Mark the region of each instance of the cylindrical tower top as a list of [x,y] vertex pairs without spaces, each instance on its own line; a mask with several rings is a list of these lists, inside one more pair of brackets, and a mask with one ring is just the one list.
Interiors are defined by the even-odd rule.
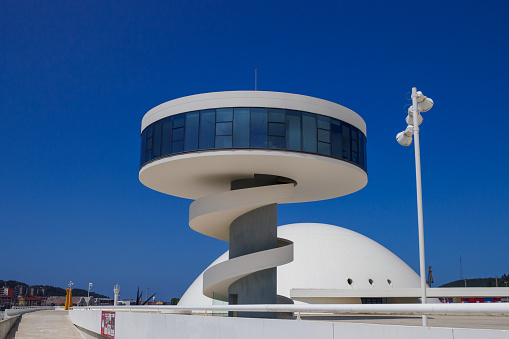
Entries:
[[160,192],[190,199],[197,199],[204,196],[229,190],[233,180],[252,178],[256,173],[288,178],[296,182],[294,197],[289,202],[313,201],[333,198],[352,193],[364,187],[367,183],[366,124],[357,113],[336,103],[307,96],[287,93],[256,91],[233,91],[199,94],[171,100],[152,109],[145,114],[142,123],[140,166],[139,178],[144,185]]
[[141,129],[142,131],[151,124],[166,117],[182,113],[213,108],[234,107],[267,107],[309,112],[335,118],[348,123],[356,127],[366,136],[366,125],[363,119],[355,112],[343,106],[330,101],[303,95],[279,92],[263,91],[224,91],[199,94],[178,98],[159,105],[148,111],[143,118]]

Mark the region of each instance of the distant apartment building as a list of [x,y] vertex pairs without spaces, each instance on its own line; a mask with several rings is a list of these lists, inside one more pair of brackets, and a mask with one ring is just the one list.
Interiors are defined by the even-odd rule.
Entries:
[[6,286],[1,288],[0,289],[0,307],[5,308],[10,306],[11,304],[12,306],[13,299],[14,289],[13,289]]
[[25,297],[21,297],[19,300],[19,306],[41,306],[43,303],[43,299],[42,297],[26,296]]

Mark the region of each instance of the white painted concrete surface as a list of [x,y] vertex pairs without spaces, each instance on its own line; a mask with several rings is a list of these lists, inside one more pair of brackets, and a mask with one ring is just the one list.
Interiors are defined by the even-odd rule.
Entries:
[[[461,329],[430,327],[368,324],[322,321],[303,321],[293,320],[236,318],[149,313],[128,312],[116,311],[116,339],[192,338],[229,339],[275,339],[286,338],[299,339],[303,338],[324,339],[355,338],[385,339],[392,338],[433,339],[458,339],[487,338],[494,339],[509,338],[509,331],[503,330],[479,329]],[[96,333],[100,333],[101,310],[74,310],[70,312],[70,319],[77,325]]]
[[7,335],[12,327],[16,322],[18,320],[19,316],[14,316],[4,320],[0,320],[0,339],[5,339]]
[[181,113],[192,111],[214,108],[231,107],[266,107],[296,110],[300,110],[313,113],[320,114],[342,120],[358,128],[366,135],[366,125],[363,119],[355,112],[343,106],[330,101],[303,95],[279,92],[261,91],[225,91],[219,92],[205,93],[178,98],[159,105],[147,112],[143,118],[141,130],[156,121],[166,117]]
[[358,166],[343,160],[321,155],[282,150],[236,149],[210,149],[172,155],[171,157],[162,157],[146,164],[140,169],[139,178],[143,185],[162,193],[193,200],[209,195],[229,191],[231,182],[238,179],[252,178],[254,174],[267,174],[289,178],[297,182],[292,199],[286,203],[316,201],[334,198],[350,194],[363,188],[367,183],[368,178],[366,172]]
[[[419,277],[410,267],[394,254],[378,243],[356,232],[337,226],[314,223],[299,223],[280,226],[276,229],[279,237],[291,240],[294,244],[294,260],[290,263],[278,267],[278,281],[277,294],[294,299],[297,303],[301,302],[310,303],[326,303],[323,298],[313,298],[312,294],[293,294],[296,289],[316,290],[351,291],[352,295],[341,298],[333,297],[333,303],[361,303],[361,297],[371,297],[371,294],[354,294],[358,291],[368,291],[398,294],[400,290],[411,288],[419,289],[420,283]],[[203,295],[203,272],[197,278],[184,294],[179,302],[179,306],[194,305],[211,305],[213,300]],[[216,265],[223,261],[228,260],[228,251],[210,265]],[[352,285],[348,284],[348,279],[352,279]],[[370,278],[374,284],[368,283]]]
[[[340,298],[354,297],[375,298],[402,297],[408,298],[413,297],[418,299],[421,295],[421,288],[373,289],[367,289],[307,289],[297,288],[290,291],[290,297],[298,299],[312,298],[317,299],[331,299],[340,300]],[[488,298],[509,297],[509,288],[502,287],[470,288],[431,288],[427,287],[427,296],[431,298],[451,298],[455,297],[468,298]]]

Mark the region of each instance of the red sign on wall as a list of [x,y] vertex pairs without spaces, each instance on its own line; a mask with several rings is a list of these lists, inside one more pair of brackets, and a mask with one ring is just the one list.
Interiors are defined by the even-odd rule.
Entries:
[[115,334],[115,312],[102,311],[101,326],[101,335],[102,335],[109,338],[114,338]]

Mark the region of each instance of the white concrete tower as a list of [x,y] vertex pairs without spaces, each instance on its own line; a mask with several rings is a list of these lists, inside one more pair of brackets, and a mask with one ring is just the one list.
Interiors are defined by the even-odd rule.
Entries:
[[[350,109],[328,101],[301,95],[275,92],[251,91],[237,91],[200,94],[172,100],[156,107],[146,113],[142,121],[140,181],[148,187],[163,193],[195,200],[190,207],[190,227],[200,233],[229,242],[229,260],[211,267],[204,272],[203,295],[233,304],[282,303],[292,301],[276,294],[277,282],[276,267],[293,261],[293,242],[277,237],[277,204],[324,200],[350,194],[367,185],[366,158],[366,126],[362,118]],[[238,316],[270,317],[274,314],[257,314],[239,313]]]

